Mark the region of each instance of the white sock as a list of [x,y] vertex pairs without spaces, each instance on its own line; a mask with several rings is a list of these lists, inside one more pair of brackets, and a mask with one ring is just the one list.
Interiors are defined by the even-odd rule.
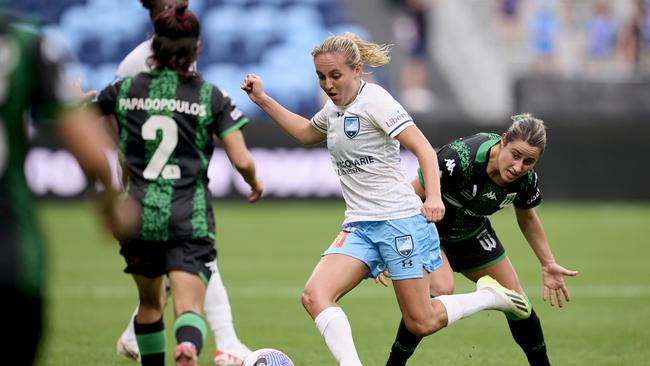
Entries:
[[229,351],[239,350],[243,345],[237,337],[233,323],[231,309],[227,293],[225,288],[222,282],[218,268],[215,263],[215,269],[210,278],[205,295],[204,308],[206,319],[214,334],[217,348]]
[[464,294],[446,295],[438,296],[431,301],[439,300],[445,307],[447,312],[448,320],[447,326],[451,325],[453,322],[472,315],[480,311],[488,309],[493,309],[496,305],[496,296],[489,291],[483,290]]
[[321,334],[324,338],[331,352],[340,366],[358,366],[362,365],[354,345],[351,328],[346,315],[340,307],[329,307],[322,311],[315,319],[316,326]]

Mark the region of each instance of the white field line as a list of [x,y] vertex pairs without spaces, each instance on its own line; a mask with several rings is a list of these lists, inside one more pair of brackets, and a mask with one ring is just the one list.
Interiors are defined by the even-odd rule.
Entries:
[[[108,299],[137,298],[137,292],[134,286],[74,286],[50,287],[48,297],[54,299]],[[569,286],[572,299],[576,300],[580,298],[650,298],[650,285],[637,285],[597,285]],[[229,286],[227,291],[230,298],[256,299],[299,299],[303,287],[291,287],[249,286],[243,287]],[[375,287],[364,285],[354,290],[346,296],[349,298],[378,299],[392,298],[394,294],[391,288]],[[533,286],[525,287],[529,298],[538,299],[542,297],[542,288]],[[471,291],[471,288],[462,286],[457,292]]]

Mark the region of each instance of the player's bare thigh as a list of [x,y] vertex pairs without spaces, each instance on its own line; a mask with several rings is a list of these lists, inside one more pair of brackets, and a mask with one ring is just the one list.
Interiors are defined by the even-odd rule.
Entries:
[[495,279],[505,287],[516,291],[523,294],[523,290],[515,270],[507,255],[504,259],[480,270],[472,272],[464,272],[463,275],[469,279],[475,282],[481,277],[485,275],[489,275]]

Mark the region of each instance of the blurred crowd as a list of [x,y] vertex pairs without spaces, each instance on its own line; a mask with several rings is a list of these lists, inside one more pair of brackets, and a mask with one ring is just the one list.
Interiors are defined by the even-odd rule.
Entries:
[[506,50],[517,50],[525,52],[528,65],[532,71],[543,73],[556,73],[568,75],[583,74],[594,76],[629,76],[650,71],[650,0],[619,0],[615,1],[597,0],[492,0],[492,29],[499,45]]

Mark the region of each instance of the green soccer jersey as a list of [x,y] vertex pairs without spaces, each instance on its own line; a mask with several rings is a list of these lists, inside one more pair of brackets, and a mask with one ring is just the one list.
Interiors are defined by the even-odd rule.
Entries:
[[35,295],[41,292],[43,267],[41,242],[34,216],[31,197],[24,174],[24,161],[27,149],[25,111],[30,109],[35,121],[49,121],[71,100],[62,72],[65,56],[61,51],[62,47],[47,41],[41,37],[34,26],[23,21],[0,13],[0,279],[2,285],[17,286],[21,291]]
[[[488,220],[488,216],[511,204],[516,207],[525,209],[537,206],[542,201],[536,172],[532,170],[522,177],[504,187],[499,186],[490,179],[487,173],[487,165],[490,149],[501,141],[498,134],[481,133],[472,136],[456,140],[444,146],[437,152],[440,171],[441,189],[446,211],[443,219],[436,224],[441,239],[448,241],[457,241],[465,239],[478,232]],[[423,182],[421,172],[419,172],[421,184]]]
[[127,189],[142,203],[142,226],[140,239],[151,241],[182,240],[195,238],[214,237],[214,220],[208,183],[207,168],[213,152],[213,136],[221,137],[245,125],[249,121],[218,88],[200,79],[193,81],[183,81],[174,70],[145,72],[123,79],[105,88],[98,97],[98,105],[103,113],[115,115],[118,121],[120,154],[126,164],[128,177]]

